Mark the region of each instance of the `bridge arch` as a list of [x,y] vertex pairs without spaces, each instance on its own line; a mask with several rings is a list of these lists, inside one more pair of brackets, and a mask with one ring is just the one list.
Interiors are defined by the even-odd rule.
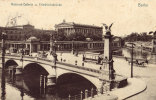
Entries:
[[16,65],[20,65],[14,60],[9,60],[11,59],[7,60],[6,59],[5,66],[7,69],[9,66]]
[[[27,67],[31,69],[31,68],[34,68],[35,69],[35,68],[39,68],[41,72],[41,68],[44,71],[44,73],[41,73],[46,75],[56,75],[55,67],[51,66],[51,65],[46,65],[46,64],[36,63],[36,62],[32,62],[30,63],[30,62],[25,62],[23,68],[24,68],[24,70],[27,69]],[[30,66],[33,66],[33,67],[30,67]],[[38,70],[36,69],[36,70]],[[31,70],[30,71],[31,71]],[[46,74],[45,73],[46,73]]]
[[[73,82],[75,78],[76,80],[77,81],[79,82],[77,83],[81,83],[81,81],[84,81],[88,83],[88,85],[89,86],[91,86],[91,88],[97,88],[97,84],[94,82],[92,78],[87,76],[88,75],[82,75],[78,73],[72,72],[68,72],[60,74],[57,78],[57,84],[61,84],[58,82],[64,81],[62,83],[69,81],[67,82],[72,82],[75,83]],[[96,81],[97,78],[93,79],[97,82],[97,79]],[[88,87],[87,86],[86,84],[86,87],[87,88],[90,88]]]
[[24,68],[23,72],[24,70],[24,74],[28,74],[33,73],[31,74],[35,73],[33,74],[47,75],[49,74],[47,70],[45,69],[46,68],[41,65],[36,63],[30,63],[26,64],[23,68]]

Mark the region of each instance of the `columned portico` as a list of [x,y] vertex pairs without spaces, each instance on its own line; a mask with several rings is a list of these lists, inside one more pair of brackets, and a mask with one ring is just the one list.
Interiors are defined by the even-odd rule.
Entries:
[[[40,44],[39,39],[36,39],[38,38],[31,36],[33,37],[31,37],[26,41],[27,45],[27,46],[29,49],[29,54],[33,53],[34,52],[40,51]],[[28,47],[28,45],[29,45],[29,46]]]

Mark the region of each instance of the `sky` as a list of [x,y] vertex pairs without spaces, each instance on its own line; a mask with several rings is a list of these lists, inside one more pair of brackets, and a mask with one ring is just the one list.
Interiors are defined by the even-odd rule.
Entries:
[[[10,19],[19,15],[23,17],[18,18],[17,20],[17,24],[20,25],[28,24],[29,23],[35,26],[35,28],[44,29],[50,29],[54,30],[55,29],[54,25],[60,23],[65,19],[67,23],[68,22],[73,22],[81,24],[93,25],[102,26],[102,23],[109,25],[113,23],[112,29],[112,34],[118,36],[123,36],[131,34],[133,32],[147,32],[156,30],[156,0],[1,0],[0,3],[0,26],[5,26],[8,21],[8,19]],[[55,3],[63,5],[61,6],[12,6],[11,3],[23,3],[37,4],[42,3],[53,4]],[[138,3],[149,5],[146,7],[138,7]]]

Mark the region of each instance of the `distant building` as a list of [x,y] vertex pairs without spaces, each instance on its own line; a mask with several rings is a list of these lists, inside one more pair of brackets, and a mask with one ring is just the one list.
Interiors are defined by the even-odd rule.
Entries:
[[102,27],[97,26],[93,25],[78,24],[73,22],[66,22],[65,19],[62,23],[55,25],[55,28],[58,33],[58,34],[63,33],[66,35],[64,36],[68,36],[72,34],[81,35],[85,37],[86,38],[90,38],[94,40],[96,40],[96,38],[101,38],[102,41],[102,36],[103,30],[102,32]]
[[3,32],[5,32],[7,35],[7,40],[14,41],[20,41],[25,40],[32,36],[36,36],[38,38],[42,40],[47,40],[47,37],[49,37],[49,35],[55,33],[55,31],[53,30],[49,30],[35,29],[35,27],[29,24],[20,26],[4,27],[0,27],[0,33]]
[[112,46],[115,47],[122,47],[123,45],[122,46],[123,42],[122,44],[122,38],[120,37],[114,36],[112,39]]

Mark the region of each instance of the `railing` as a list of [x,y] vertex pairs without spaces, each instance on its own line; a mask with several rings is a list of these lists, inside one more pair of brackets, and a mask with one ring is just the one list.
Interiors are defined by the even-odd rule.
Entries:
[[[83,67],[85,66],[80,66],[66,63],[58,61],[56,63],[61,65],[65,65],[66,66],[75,68],[84,70],[97,73],[100,73],[100,71],[95,69],[89,68]],[[50,62],[54,62],[53,61],[46,58],[42,58],[29,56],[23,56],[23,58],[35,59],[35,57],[38,61],[39,60]],[[6,56],[16,57],[20,58],[22,56],[20,55],[14,55],[6,54]]]
[[[81,66],[70,64],[63,62],[57,61],[57,64],[64,65],[70,67],[72,67],[84,70],[97,73],[101,74],[102,72],[102,71],[90,68],[87,68],[83,66]],[[53,60],[48,60],[50,59],[36,57],[29,56],[25,56],[22,58],[27,58],[32,59],[37,58],[37,60],[40,60],[49,62],[53,62]],[[19,57],[21,57],[21,55],[12,55],[6,54],[6,56]],[[121,76],[123,75],[115,74],[115,76]],[[110,73],[108,72],[110,71],[105,71],[105,73],[104,74]]]
[[71,95],[69,94],[68,98],[65,98],[65,100],[82,100],[90,98],[93,98],[101,94],[105,94],[109,93],[110,89],[110,86],[111,85],[107,84],[103,86],[104,87],[99,89],[91,88],[90,90],[86,89],[86,90],[80,92],[79,94],[75,95]]
[[72,65],[74,64],[69,64],[61,62],[57,62],[57,64],[66,65],[64,66],[74,67],[80,69],[81,69],[92,72],[99,73],[100,73],[99,70],[88,68],[82,66]]
[[[83,66],[81,66],[70,64],[63,62],[57,61],[56,63],[61,65],[65,65],[66,66],[75,68],[88,71],[90,72],[94,72],[95,73],[108,75],[109,71],[102,72],[101,70],[91,69],[93,68],[87,68]],[[53,62],[53,61],[45,58],[41,58],[29,56],[24,56],[24,58],[27,58],[32,59],[37,58],[37,60],[40,60],[48,62]],[[18,57],[18,58],[22,56],[20,55],[9,55],[7,54],[6,56]],[[113,74],[117,77],[122,77],[122,75],[117,74]]]

